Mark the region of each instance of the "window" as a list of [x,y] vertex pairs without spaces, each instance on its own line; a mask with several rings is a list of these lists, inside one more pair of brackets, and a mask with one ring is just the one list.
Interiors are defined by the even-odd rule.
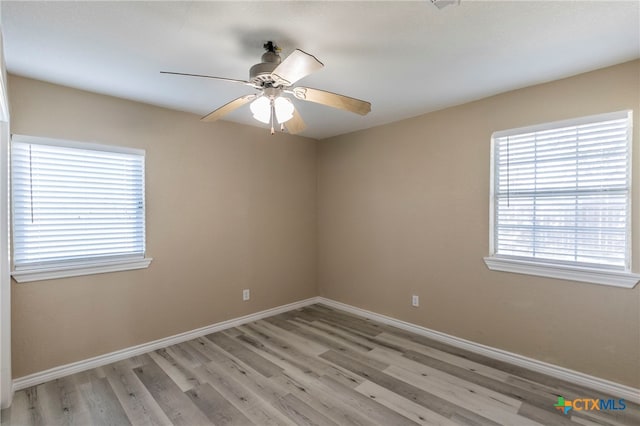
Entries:
[[631,198],[631,110],[499,132],[492,136],[491,256],[484,259],[491,269],[629,287],[633,287],[640,277],[631,273]]
[[148,267],[151,259],[145,258],[145,226],[144,177],[145,151],[118,147],[14,135],[11,144],[11,161],[13,229],[13,277],[20,282]]

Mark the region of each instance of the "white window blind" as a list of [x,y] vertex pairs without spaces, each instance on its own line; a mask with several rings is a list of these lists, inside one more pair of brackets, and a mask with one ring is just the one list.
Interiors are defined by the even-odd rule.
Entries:
[[631,111],[624,111],[546,125],[496,133],[493,139],[493,255],[626,271],[630,271],[630,195],[631,173]]
[[14,136],[11,147],[13,227],[13,258],[15,271],[36,266],[77,264],[85,262],[114,261],[119,260],[145,257],[144,151],[131,149],[20,136]]

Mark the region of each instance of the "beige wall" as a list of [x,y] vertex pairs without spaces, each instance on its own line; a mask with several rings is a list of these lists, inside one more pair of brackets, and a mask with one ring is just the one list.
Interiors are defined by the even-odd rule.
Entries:
[[[316,141],[282,134],[270,136],[268,130],[226,123],[203,124],[195,116],[18,77],[9,76],[9,90],[13,133],[127,146],[146,149],[147,252],[154,259],[149,269],[12,285],[13,371],[14,378],[160,338],[316,295]],[[249,302],[241,302],[241,290],[250,287],[252,296]]]
[[[482,262],[489,249],[489,224],[490,136],[494,131],[598,113],[634,109],[634,217],[633,228],[634,270],[640,273],[640,122],[640,60],[554,82],[520,90],[395,123],[319,142],[318,233],[318,282],[320,295],[460,337],[640,388],[640,285],[632,290],[491,271]],[[420,308],[410,308],[410,294],[420,295]]]

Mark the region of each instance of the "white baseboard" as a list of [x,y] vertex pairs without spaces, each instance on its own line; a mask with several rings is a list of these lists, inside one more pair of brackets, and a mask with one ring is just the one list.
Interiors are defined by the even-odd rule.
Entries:
[[244,316],[228,320],[182,333],[123,349],[84,360],[60,366],[18,378],[13,381],[13,390],[16,391],[73,374],[102,366],[159,349],[207,335],[213,333],[292,310],[298,309],[318,302],[318,296],[265,310]]
[[635,388],[548,363],[524,356],[463,339],[400,320],[319,296],[318,303],[322,304],[382,323],[386,324],[430,338],[450,345],[534,371],[612,395],[636,403],[640,403],[640,389]]
[[513,353],[477,343],[383,315],[353,306],[322,297],[313,297],[307,299],[218,323],[106,354],[28,375],[14,380],[12,385],[15,391],[83,371],[102,366],[134,356],[152,351],[264,318],[318,303],[399,328],[463,349],[561,379],[640,404],[640,389],[631,387]]

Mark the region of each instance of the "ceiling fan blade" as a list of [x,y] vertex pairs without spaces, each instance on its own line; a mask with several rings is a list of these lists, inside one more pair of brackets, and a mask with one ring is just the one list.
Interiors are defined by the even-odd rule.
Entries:
[[306,124],[304,122],[296,109],[294,109],[293,113],[293,117],[284,123],[284,125],[290,134],[297,134],[301,132],[306,128]]
[[249,81],[233,79],[213,76],[196,74],[184,73],[173,72],[163,71],[159,73],[166,74],[195,77],[206,78],[223,81],[238,83],[246,85],[253,87],[258,87]]
[[212,122],[210,121],[215,121],[221,118],[225,115],[257,98],[258,94],[252,94],[250,95],[246,95],[231,101],[207,115],[201,118],[201,121]]
[[371,105],[369,102],[330,92],[306,87],[295,87],[292,91],[295,97],[299,99],[317,103],[336,108],[356,113],[362,115],[368,114],[371,110]]
[[279,85],[290,86],[302,78],[320,69],[325,66],[316,57],[301,50],[296,49],[275,68],[271,75],[275,82],[279,84]]

